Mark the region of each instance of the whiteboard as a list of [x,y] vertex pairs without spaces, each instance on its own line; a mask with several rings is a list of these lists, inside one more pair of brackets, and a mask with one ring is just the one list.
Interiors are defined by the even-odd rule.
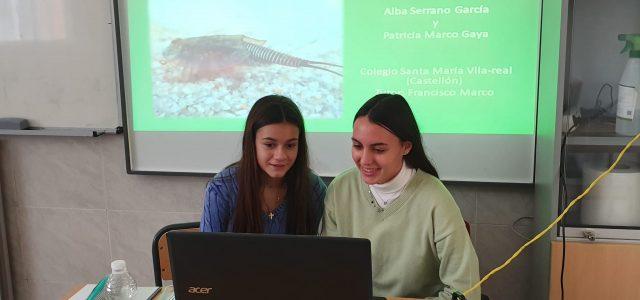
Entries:
[[96,128],[114,128],[121,125],[119,94],[112,1],[106,0],[0,0],[0,117],[14,117],[27,118],[32,127]]

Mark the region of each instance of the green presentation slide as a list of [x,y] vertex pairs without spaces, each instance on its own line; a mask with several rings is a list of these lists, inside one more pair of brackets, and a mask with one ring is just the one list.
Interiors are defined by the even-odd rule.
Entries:
[[281,94],[292,98],[302,110],[308,132],[350,132],[354,114],[364,101],[379,93],[395,93],[403,95],[410,103],[423,133],[534,135],[538,84],[541,8],[541,0],[468,0],[462,1],[320,0],[316,1],[200,0],[140,0],[127,3],[131,86],[131,110],[133,131],[242,131],[248,111],[256,100],[267,94]]

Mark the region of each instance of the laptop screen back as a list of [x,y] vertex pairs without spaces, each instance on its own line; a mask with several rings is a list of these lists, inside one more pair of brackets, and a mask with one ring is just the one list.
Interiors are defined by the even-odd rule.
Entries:
[[372,283],[370,242],[365,239],[307,236],[223,233],[179,232],[175,231],[167,234],[174,288],[176,299],[223,299],[227,300],[240,299],[335,299],[366,300],[371,299]]

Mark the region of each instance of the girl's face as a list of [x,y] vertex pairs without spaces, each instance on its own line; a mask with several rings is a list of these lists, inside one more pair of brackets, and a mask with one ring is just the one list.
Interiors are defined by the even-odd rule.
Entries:
[[296,160],[298,152],[298,145],[299,131],[298,127],[290,123],[283,122],[264,126],[257,130],[255,144],[257,162],[261,169],[272,179],[282,179]]
[[354,123],[352,141],[352,157],[364,181],[369,185],[385,183],[394,178],[402,168],[403,158],[411,149],[412,145],[410,142],[402,142],[399,138],[389,131],[378,125],[369,121],[368,117],[364,116],[357,119]]

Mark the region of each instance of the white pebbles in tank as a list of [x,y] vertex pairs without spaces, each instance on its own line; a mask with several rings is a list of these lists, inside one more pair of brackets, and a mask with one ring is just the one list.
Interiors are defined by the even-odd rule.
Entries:
[[[155,115],[159,117],[199,117],[244,118],[255,101],[263,96],[271,94],[280,94],[290,97],[299,107],[304,116],[309,119],[338,119],[342,112],[342,76],[323,70],[305,67],[292,67],[275,64],[266,64],[255,66],[237,66],[222,75],[206,77],[201,74],[210,64],[215,65],[215,62],[210,62],[214,57],[199,55],[192,62],[185,59],[183,54],[178,62],[167,62],[167,57],[157,50],[152,53],[153,107]],[[329,52],[319,57],[331,62],[340,58],[336,53]],[[171,39],[165,38],[165,46]]]

